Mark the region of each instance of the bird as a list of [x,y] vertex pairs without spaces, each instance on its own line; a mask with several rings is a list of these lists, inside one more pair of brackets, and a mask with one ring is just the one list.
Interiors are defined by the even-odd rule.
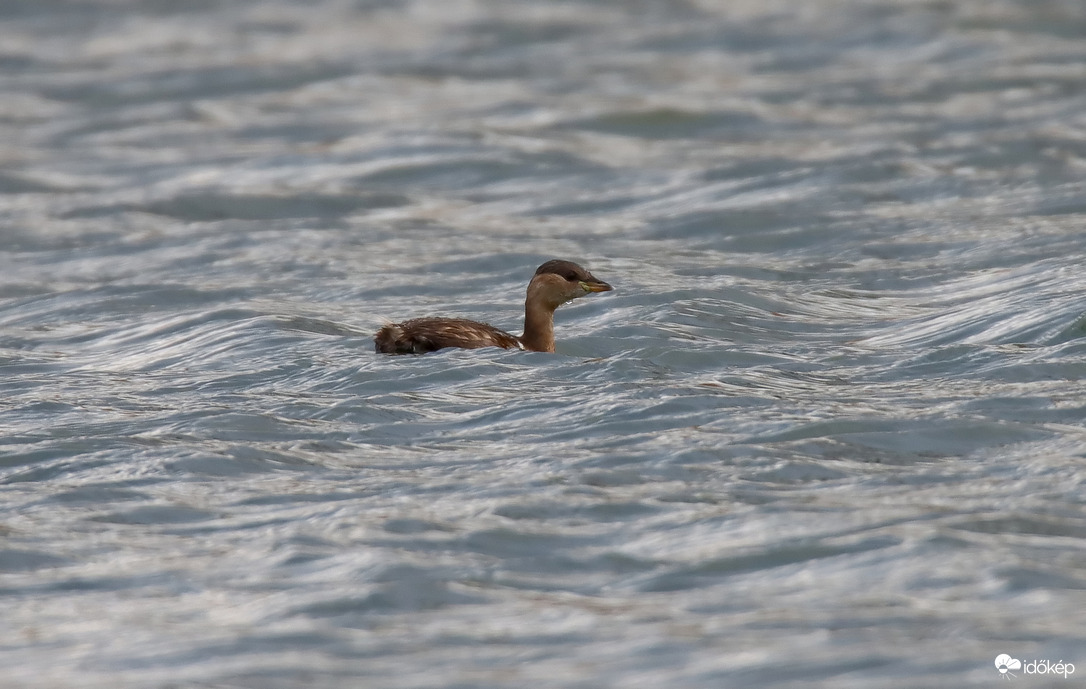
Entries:
[[553,313],[562,304],[589,294],[613,290],[611,285],[598,279],[581,266],[571,261],[554,259],[547,261],[538,267],[527,287],[523,334],[516,336],[485,323],[459,318],[423,317],[383,326],[375,335],[375,352],[389,354],[422,354],[450,347],[470,349],[486,347],[496,347],[541,352],[555,352]]

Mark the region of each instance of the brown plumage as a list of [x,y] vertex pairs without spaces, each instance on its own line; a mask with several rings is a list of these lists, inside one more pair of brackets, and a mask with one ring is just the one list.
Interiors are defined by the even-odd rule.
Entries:
[[494,347],[550,352],[554,352],[553,317],[554,310],[563,303],[596,292],[610,291],[612,286],[596,278],[578,264],[562,260],[551,260],[539,266],[528,286],[526,295],[524,333],[518,337],[484,323],[464,319],[431,317],[414,319],[382,327],[375,336],[375,348],[378,353],[400,354],[411,353],[420,354],[448,347],[467,348]]

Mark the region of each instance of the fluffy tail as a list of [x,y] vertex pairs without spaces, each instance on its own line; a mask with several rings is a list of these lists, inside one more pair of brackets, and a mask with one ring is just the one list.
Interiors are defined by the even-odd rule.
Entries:
[[409,353],[411,349],[403,350],[397,346],[402,343],[404,336],[403,329],[397,324],[389,324],[382,327],[375,335],[375,352],[380,353],[394,354],[401,353]]

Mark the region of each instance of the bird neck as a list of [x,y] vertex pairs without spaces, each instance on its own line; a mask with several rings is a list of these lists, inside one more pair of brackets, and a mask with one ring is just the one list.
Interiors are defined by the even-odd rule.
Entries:
[[554,309],[549,307],[540,300],[531,298],[531,293],[525,304],[525,315],[524,330],[520,340],[525,348],[532,351],[549,352],[555,352],[555,344],[553,328],[553,319]]

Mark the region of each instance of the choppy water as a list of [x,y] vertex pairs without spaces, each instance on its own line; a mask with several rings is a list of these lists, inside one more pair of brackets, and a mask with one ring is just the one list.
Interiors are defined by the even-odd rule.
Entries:
[[[639,2],[27,2],[0,6],[0,663],[3,687],[982,687],[998,682],[995,655],[1077,663],[1074,677],[1017,676],[1022,686],[1074,686],[1086,671],[1086,273],[1086,11],[1078,0]],[[371,333],[386,320],[440,314],[475,317],[518,331],[525,282],[540,261],[575,258],[617,288],[558,311],[558,355],[487,350],[392,358],[373,354]]]

